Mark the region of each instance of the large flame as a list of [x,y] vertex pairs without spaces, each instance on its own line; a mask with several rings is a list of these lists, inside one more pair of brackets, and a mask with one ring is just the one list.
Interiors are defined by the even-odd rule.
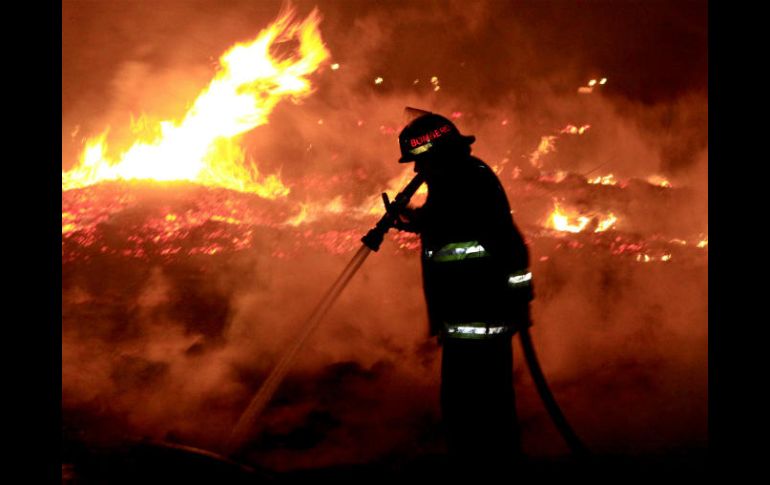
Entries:
[[[152,129],[143,128],[136,141],[128,150],[114,159],[107,153],[107,131],[87,141],[79,162],[72,170],[62,173],[62,190],[79,188],[108,180],[152,179],[158,181],[184,181],[248,192],[271,198],[286,195],[288,190],[276,175],[262,176],[252,162],[245,164],[245,154],[238,144],[239,136],[267,122],[268,117],[279,101],[287,98],[297,101],[313,92],[307,76],[315,71],[330,55],[321,38],[319,29],[320,15],[316,9],[302,22],[294,22],[294,11],[289,9],[250,42],[235,44],[219,58],[219,69],[211,82],[200,94],[180,121],[161,121]],[[294,39],[300,43],[296,53],[284,59],[275,58],[270,52],[272,45]]]

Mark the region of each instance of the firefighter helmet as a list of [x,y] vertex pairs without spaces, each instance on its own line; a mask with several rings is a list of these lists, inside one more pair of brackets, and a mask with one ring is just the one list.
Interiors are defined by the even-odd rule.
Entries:
[[398,163],[403,163],[415,161],[424,154],[446,147],[458,144],[470,145],[475,141],[475,137],[462,135],[451,121],[444,117],[434,113],[427,113],[412,120],[399,134],[399,141],[401,156]]

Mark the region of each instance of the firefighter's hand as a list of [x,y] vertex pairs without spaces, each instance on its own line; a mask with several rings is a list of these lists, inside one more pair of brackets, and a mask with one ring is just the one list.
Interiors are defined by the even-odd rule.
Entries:
[[415,221],[416,217],[416,210],[412,208],[392,203],[386,193],[382,193],[383,202],[387,213],[391,215],[392,219],[392,227],[400,231],[415,232],[419,232]]
[[415,233],[419,233],[417,226],[412,219],[407,213],[401,213],[396,216],[392,225],[396,229],[402,231]]

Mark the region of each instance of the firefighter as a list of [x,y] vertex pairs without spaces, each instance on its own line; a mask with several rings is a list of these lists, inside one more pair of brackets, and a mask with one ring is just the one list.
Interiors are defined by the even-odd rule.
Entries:
[[520,457],[519,435],[515,409],[513,384],[512,337],[523,326],[530,326],[529,303],[534,297],[527,247],[513,220],[506,194],[496,175],[487,164],[470,154],[475,137],[462,135],[451,121],[437,114],[424,112],[408,124],[399,135],[401,154],[400,163],[413,162],[415,172],[421,173],[428,188],[428,197],[422,207],[401,209],[395,224],[396,229],[418,233],[421,238],[423,287],[428,311],[430,336],[436,336],[442,348],[440,401],[449,454],[454,464],[466,464],[470,470],[490,469],[490,465],[504,467]]

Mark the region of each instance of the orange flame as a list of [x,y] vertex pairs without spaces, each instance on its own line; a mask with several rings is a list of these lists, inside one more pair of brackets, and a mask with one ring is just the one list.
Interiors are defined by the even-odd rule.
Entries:
[[671,188],[671,183],[665,178],[659,175],[653,175],[646,178],[647,182],[654,185],[666,188]]
[[554,209],[551,213],[546,221],[545,227],[562,232],[578,233],[588,229],[592,228],[592,232],[604,232],[614,227],[618,219],[612,212],[605,215],[599,214],[582,214],[577,211],[564,209],[558,201],[554,200]]
[[584,134],[590,127],[590,125],[583,125],[579,127],[571,124],[570,124],[560,131],[561,134],[580,135]]
[[668,262],[672,260],[672,255],[669,253],[665,253],[658,257],[652,256],[645,254],[640,253],[636,255],[635,259],[637,262],[641,262],[646,263],[658,261],[663,262]]
[[300,203],[300,209],[298,213],[284,222],[284,224],[296,227],[300,225],[313,222],[324,216],[335,215],[352,210],[344,205],[341,194],[325,204],[315,203]]
[[[187,181],[245,192],[252,192],[267,198],[285,196],[289,191],[277,175],[262,176],[252,161],[248,165],[244,163],[245,154],[238,144],[239,136],[265,123],[278,102],[287,98],[296,101],[313,92],[307,76],[314,72],[330,55],[320,36],[320,15],[316,9],[302,22],[293,22],[294,11],[290,8],[249,43],[238,43],[226,51],[219,59],[220,67],[212,81],[200,94],[180,121],[160,121],[153,129],[146,126],[147,121],[143,118],[134,126],[138,139],[128,150],[115,159],[108,155],[106,139],[108,130],[87,141],[78,165],[62,174],[62,190],[85,187],[102,181],[148,179],[159,181]],[[271,56],[270,49],[276,43],[284,42],[295,38],[299,41],[298,51],[284,60]]]
[[530,154],[529,160],[532,165],[537,168],[542,168],[542,161],[540,160],[543,156],[556,150],[555,145],[556,136],[551,135],[551,136],[542,136],[537,149]]
[[618,181],[615,178],[613,174],[609,174],[605,176],[598,176],[594,178],[587,181],[590,184],[613,185],[617,185]]

